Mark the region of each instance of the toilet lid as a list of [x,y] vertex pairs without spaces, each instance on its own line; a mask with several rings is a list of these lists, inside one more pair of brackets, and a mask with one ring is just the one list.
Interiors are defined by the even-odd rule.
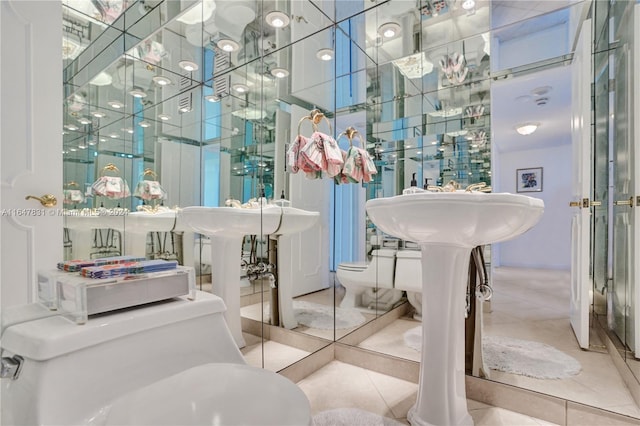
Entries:
[[105,425],[155,425],[218,425],[295,426],[311,424],[311,414],[309,402],[302,390],[288,379],[276,373],[259,368],[240,364],[217,363],[197,366],[122,396],[102,412],[106,415]]

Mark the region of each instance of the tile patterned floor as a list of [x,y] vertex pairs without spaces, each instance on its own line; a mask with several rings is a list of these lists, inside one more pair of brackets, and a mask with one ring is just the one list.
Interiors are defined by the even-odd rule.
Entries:
[[[297,383],[310,400],[313,415],[321,411],[337,408],[358,408],[394,419],[408,426],[407,413],[417,398],[417,385],[413,383],[337,361],[333,361]],[[553,425],[551,423],[499,408],[486,405],[472,400],[468,400],[468,408],[476,426],[510,426],[517,425],[526,426]]]

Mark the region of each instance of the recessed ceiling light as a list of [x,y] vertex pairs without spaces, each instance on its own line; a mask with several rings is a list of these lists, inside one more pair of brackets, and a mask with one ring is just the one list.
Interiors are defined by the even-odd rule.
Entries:
[[180,108],[179,107],[179,112],[184,113],[190,112],[193,109],[189,106],[185,106]]
[[464,0],[462,4],[462,8],[466,10],[470,10],[474,8],[476,4],[475,0]]
[[270,11],[265,17],[265,21],[271,26],[277,28],[283,28],[289,25],[290,21],[289,16],[284,13],[280,11]]
[[78,119],[78,123],[79,122],[84,125],[90,124],[91,122],[91,120],[85,117],[82,117]]
[[69,151],[74,152],[78,151],[77,150],[76,148],[70,148]]
[[211,103],[217,102],[221,99],[220,98],[218,95],[206,95],[205,98],[208,102],[213,102]]
[[100,138],[99,141],[102,142],[106,142],[107,139],[105,138]]
[[67,129],[73,131],[75,131],[79,129],[80,128],[75,125],[71,124],[68,124],[64,126]]
[[234,84],[232,87],[235,91],[242,94],[248,92],[249,88],[247,85],[241,84]]
[[195,63],[191,61],[189,61],[183,60],[178,63],[179,67],[186,71],[190,72],[195,71],[199,69],[199,66]]
[[92,139],[87,142],[88,145],[92,146],[96,145],[96,141]]
[[283,68],[275,68],[270,71],[272,75],[276,77],[277,78],[283,78],[289,75],[289,71]]
[[133,134],[134,132],[134,130],[130,128],[127,128],[123,129],[123,130],[130,134]]
[[229,53],[232,52],[236,51],[241,47],[238,43],[233,40],[227,39],[222,39],[217,42],[217,46],[224,51]]
[[333,50],[328,48],[324,48],[317,51],[316,56],[317,58],[322,60],[325,61],[330,61],[333,57]]
[[110,101],[107,103],[111,108],[116,109],[120,109],[124,107],[124,104],[118,101]]
[[167,121],[171,119],[171,116],[166,114],[160,114],[159,113],[158,118],[163,121]]
[[118,137],[118,134],[114,133],[110,134],[109,136],[114,139]]
[[135,88],[128,92],[134,97],[137,98],[143,98],[147,96],[146,92],[138,88]]
[[95,111],[91,113],[94,117],[98,118],[102,118],[106,117],[106,114],[102,112],[98,111]]
[[151,126],[151,123],[147,121],[143,120],[138,123],[140,127],[146,128]]
[[381,25],[378,29],[378,34],[384,38],[388,39],[393,38],[397,36],[401,33],[401,28],[399,24],[395,22],[388,22]]
[[172,82],[168,77],[162,76],[154,76],[152,79],[154,83],[155,83],[160,86],[165,86],[171,84]]
[[539,123],[524,123],[516,127],[516,131],[521,135],[529,135],[535,132],[539,126]]
[[84,149],[83,150],[87,148],[87,146],[83,144],[82,144],[78,145],[79,150],[80,149]]

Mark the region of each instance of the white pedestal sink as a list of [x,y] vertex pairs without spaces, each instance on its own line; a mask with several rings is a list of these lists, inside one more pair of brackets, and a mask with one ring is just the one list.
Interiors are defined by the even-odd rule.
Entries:
[[518,236],[536,224],[543,213],[544,205],[542,200],[516,194],[468,192],[459,191],[440,193],[428,192],[369,200],[366,205],[367,213],[374,224],[385,233],[405,240],[418,242],[422,251],[422,304],[423,308],[421,365],[417,401],[408,413],[408,419],[412,425],[473,425],[473,421],[467,410],[465,382],[464,352],[465,348],[464,323],[465,298],[470,252],[473,247],[502,241]]
[[[195,231],[211,238],[211,252],[212,292],[223,299],[227,307],[225,318],[235,340],[240,348],[246,346],[242,333],[240,315],[240,265],[243,235],[277,235],[281,238],[311,227],[319,219],[319,213],[306,211],[290,207],[283,207],[269,205],[262,208],[250,209],[227,207],[187,207],[181,210],[178,219]],[[282,316],[288,318],[293,317],[291,279],[286,273],[287,269],[278,264],[279,297],[280,305],[284,312]],[[279,263],[286,261],[279,256]]]

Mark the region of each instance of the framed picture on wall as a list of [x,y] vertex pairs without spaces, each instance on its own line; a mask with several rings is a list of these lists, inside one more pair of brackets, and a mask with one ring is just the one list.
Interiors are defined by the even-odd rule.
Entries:
[[543,188],[543,167],[537,167],[535,168],[517,169],[516,174],[516,188],[518,193],[523,192],[542,192]]

